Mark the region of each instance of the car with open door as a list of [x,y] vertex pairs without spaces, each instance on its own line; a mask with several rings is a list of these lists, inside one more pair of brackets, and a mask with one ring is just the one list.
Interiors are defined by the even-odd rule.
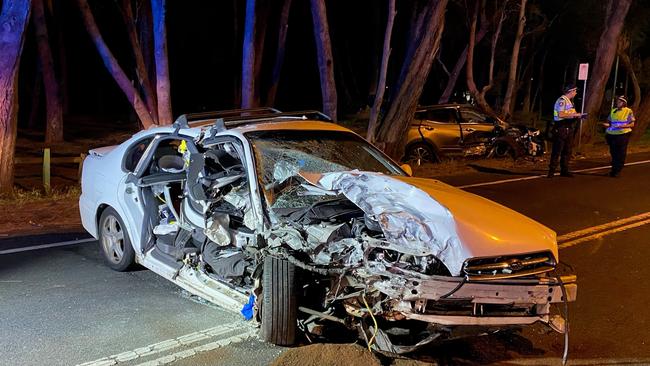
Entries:
[[559,261],[555,232],[503,206],[435,180],[411,177],[406,166],[399,166],[364,139],[318,112],[285,112],[264,108],[183,115],[173,125],[142,130],[120,145],[91,150],[83,165],[79,206],[84,228],[97,239],[106,264],[119,272],[140,264],[199,297],[258,321],[264,340],[281,345],[294,344],[300,331],[309,334],[324,334],[318,328],[336,326],[356,330],[372,347],[386,352],[407,353],[425,344],[476,328],[479,333],[540,322],[563,332],[566,314],[554,313],[552,305],[576,300],[576,276],[556,272]]

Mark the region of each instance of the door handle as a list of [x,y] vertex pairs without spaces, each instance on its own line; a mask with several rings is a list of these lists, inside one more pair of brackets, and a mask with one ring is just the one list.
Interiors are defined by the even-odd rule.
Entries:
[[477,131],[473,128],[465,128],[465,131],[468,132],[472,132]]
[[426,130],[429,131],[433,131],[434,129],[434,127],[422,127]]

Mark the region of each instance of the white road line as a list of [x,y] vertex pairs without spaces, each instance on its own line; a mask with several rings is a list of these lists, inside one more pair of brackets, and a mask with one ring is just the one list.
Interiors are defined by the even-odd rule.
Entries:
[[[240,321],[237,321],[195,332],[134,349],[80,364],[76,366],[105,366],[116,365],[141,358],[159,354],[183,347],[187,347],[195,343],[212,339],[246,327],[247,325]],[[208,344],[217,343],[254,332],[250,330],[243,333],[231,336],[227,338],[209,343]],[[183,353],[190,350],[201,349],[207,345],[201,345],[190,349],[178,352],[176,353]],[[158,359],[169,357],[167,356]]]
[[[479,183],[457,186],[457,188],[464,189],[468,188],[484,186],[501,184],[535,179],[544,178],[546,174],[542,175],[538,175],[518,178],[507,179],[487,182]],[[595,171],[612,168],[610,164],[606,166],[602,166],[577,170],[573,170],[572,172],[577,173]],[[628,163],[625,164],[625,166],[630,166],[642,164],[650,163],[650,160],[643,160],[645,161],[640,161]]]
[[235,335],[230,337],[198,346],[161,357],[157,359],[139,364],[137,366],[155,366],[168,364],[182,359],[194,356],[199,353],[209,351],[234,343],[241,342],[255,335],[258,331],[252,329],[244,333]]
[[557,241],[560,242],[565,242],[579,237],[597,233],[598,232],[615,227],[621,226],[632,222],[639,221],[650,218],[650,212],[646,212],[641,214],[617,220],[600,225],[587,228],[558,236]]
[[621,226],[605,231],[599,232],[595,234],[573,240],[559,244],[557,248],[562,249],[568,248],[578,244],[590,241],[601,238],[605,236],[620,232],[648,224],[650,224],[650,219],[639,221],[627,225]]
[[57,247],[65,246],[90,242],[98,240],[93,238],[87,238],[89,239],[74,240],[48,244],[40,245],[25,247],[11,249],[5,250],[0,251],[0,255],[9,254],[27,251]]

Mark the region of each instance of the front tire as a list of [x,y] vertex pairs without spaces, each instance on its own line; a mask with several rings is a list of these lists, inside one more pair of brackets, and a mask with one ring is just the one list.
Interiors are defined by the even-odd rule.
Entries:
[[509,157],[514,159],[515,157],[515,149],[508,143],[504,141],[500,141],[502,142],[497,142],[494,146],[492,151],[490,155],[495,158],[504,158]]
[[440,161],[435,151],[429,144],[423,142],[419,142],[411,145],[407,148],[404,160],[408,163],[417,165],[418,167],[424,163],[436,163]]
[[131,267],[134,263],[135,253],[128,234],[121,218],[113,208],[109,207],[103,211],[99,221],[99,242],[103,257],[107,265],[115,271],[125,271]]
[[285,346],[289,346],[294,344],[296,339],[297,319],[297,293],[295,272],[296,270],[294,265],[285,260],[269,256],[265,259],[264,264],[262,278],[263,281],[261,318],[262,318],[261,326],[262,336],[265,341],[278,345]]

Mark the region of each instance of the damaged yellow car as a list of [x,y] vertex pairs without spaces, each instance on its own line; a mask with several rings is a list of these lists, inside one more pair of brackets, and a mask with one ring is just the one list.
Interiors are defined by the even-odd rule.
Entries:
[[173,126],[143,130],[121,145],[93,150],[84,162],[80,208],[83,225],[98,240],[107,265],[122,271],[137,262],[194,294],[259,322],[264,340],[281,345],[292,345],[301,331],[311,337],[323,333],[322,328],[334,325],[355,330],[373,348],[390,353],[407,353],[433,341],[447,339],[458,330],[490,331],[540,322],[564,332],[564,317],[551,311],[553,304],[575,301],[577,288],[575,275],[557,275],[556,268],[560,260],[554,231],[501,205],[434,180],[415,178],[362,138],[317,112],[281,112],[271,108],[182,115]]

